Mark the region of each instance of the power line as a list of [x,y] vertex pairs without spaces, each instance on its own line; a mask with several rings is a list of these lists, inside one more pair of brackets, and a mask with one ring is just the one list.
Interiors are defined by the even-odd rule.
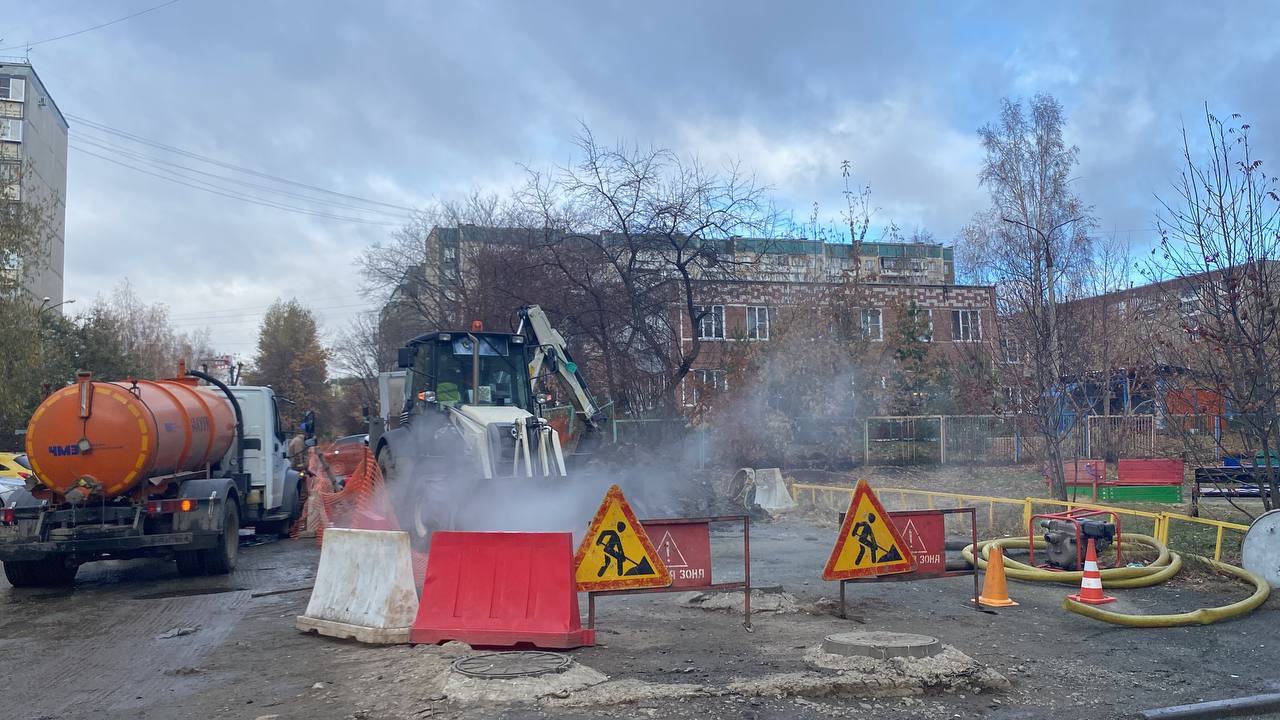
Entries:
[[60,35],[15,46],[0,48],[0,52],[18,49],[28,49],[35,46],[79,35],[110,26],[163,8],[181,1],[182,0],[168,0],[167,2],[103,23]]
[[131,141],[238,172],[334,196],[369,204],[412,213],[417,211],[413,208],[366,198],[297,181],[237,165],[191,151],[162,143],[131,133],[113,128],[67,112],[66,117],[91,128],[127,139]]
[[[260,312],[269,309],[273,303],[265,305],[258,305],[235,308],[225,308],[214,311],[187,313],[171,316],[171,319],[176,318],[196,318],[211,314],[222,314],[242,312]],[[359,295],[353,294],[351,295],[342,295],[330,296],[330,299],[349,297],[359,297]],[[327,306],[329,307],[353,307],[360,304],[353,304],[351,305]],[[306,309],[319,309],[308,307],[304,301],[298,300]],[[372,304],[377,304],[375,300]]]
[[150,176],[202,191],[256,205],[312,216],[354,223],[381,226],[396,226],[401,223],[377,221],[363,218],[336,215],[320,211],[297,207],[251,197],[226,190],[215,185],[190,178],[178,179],[183,176],[168,175],[138,167],[114,158],[96,153],[74,144],[68,143],[70,147],[77,151]]
[[[86,143],[102,150],[120,154],[131,159],[154,166],[162,166],[192,173],[229,183],[239,187],[246,187],[320,205],[325,207],[379,214],[406,222],[412,219],[409,216],[389,211],[352,204],[320,199],[310,195],[292,192],[268,185],[241,180],[152,157],[144,154],[101,139],[76,133],[76,142]],[[234,193],[236,188],[223,188]]]
[[[168,318],[173,321],[181,321],[187,323],[203,323],[211,321],[217,324],[222,322],[240,319],[257,321],[272,306],[263,306],[255,312],[205,316],[191,315],[176,315]],[[339,305],[310,307],[304,308],[314,313],[327,312],[337,310],[362,309],[369,310],[376,309],[376,303],[369,302]]]

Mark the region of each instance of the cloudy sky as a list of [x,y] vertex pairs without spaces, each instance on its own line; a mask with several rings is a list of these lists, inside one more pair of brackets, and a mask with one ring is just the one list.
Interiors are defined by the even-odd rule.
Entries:
[[[1194,124],[1206,101],[1219,114],[1243,113],[1264,159],[1280,148],[1280,101],[1275,92],[1280,44],[1280,8],[1243,3],[979,3],[587,2],[432,2],[425,0],[183,0],[121,23],[30,48],[28,56],[71,125],[65,295],[86,304],[127,277],[146,301],[166,303],[182,329],[209,328],[220,350],[250,355],[262,311],[274,298],[295,296],[315,309],[330,336],[366,307],[354,263],[361,250],[402,224],[409,209],[479,188],[508,189],[520,181],[523,165],[542,167],[568,161],[577,125],[586,122],[599,138],[666,146],[711,162],[739,160],[803,219],[815,202],[833,216],[840,202],[840,161],[849,160],[858,181],[870,184],[881,219],[949,238],[986,200],[976,178],[981,155],[974,130],[996,117],[1000,99],[1049,92],[1063,102],[1081,159],[1075,186],[1107,229],[1140,247],[1150,243],[1155,194],[1165,193],[1176,166],[1180,123]],[[162,0],[6,2],[0,14],[0,55],[23,55],[22,44],[94,26],[156,5]],[[206,160],[263,173],[254,176]]]

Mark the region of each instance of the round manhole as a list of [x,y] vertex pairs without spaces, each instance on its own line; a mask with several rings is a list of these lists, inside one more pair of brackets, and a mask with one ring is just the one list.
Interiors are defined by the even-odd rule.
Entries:
[[451,666],[453,671],[471,677],[490,679],[504,679],[535,676],[563,672],[568,669],[572,662],[570,657],[556,653],[533,651],[513,651],[475,654],[458,658]]
[[850,656],[864,656],[881,659],[893,657],[928,657],[938,654],[942,649],[940,641],[932,637],[918,634],[881,631],[865,631],[833,634],[824,638],[821,649],[830,654]]

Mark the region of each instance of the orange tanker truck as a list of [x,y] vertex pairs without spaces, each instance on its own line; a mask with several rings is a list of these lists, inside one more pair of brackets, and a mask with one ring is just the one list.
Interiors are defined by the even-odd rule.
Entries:
[[172,557],[183,575],[228,573],[235,567],[241,526],[255,526],[259,532],[285,533],[300,512],[301,480],[288,464],[285,431],[280,422],[276,396],[269,387],[228,386],[207,375],[180,367],[178,378],[157,381],[101,382],[82,372],[75,383],[52,393],[35,411],[26,430],[26,450],[34,472],[25,489],[16,490],[0,510],[0,556],[8,582],[15,587],[69,584],[81,563],[98,560],[156,556]]

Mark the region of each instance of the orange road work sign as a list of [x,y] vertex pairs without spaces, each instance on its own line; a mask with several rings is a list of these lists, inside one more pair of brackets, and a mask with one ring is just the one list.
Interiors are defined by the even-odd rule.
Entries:
[[841,580],[861,577],[885,575],[912,571],[915,566],[914,556],[904,539],[865,480],[859,480],[831,555],[826,564],[822,577],[826,580]]
[[574,557],[575,577],[578,590],[586,592],[614,590],[667,587],[671,585],[671,577],[667,568],[617,485],[612,485],[608,491]]

